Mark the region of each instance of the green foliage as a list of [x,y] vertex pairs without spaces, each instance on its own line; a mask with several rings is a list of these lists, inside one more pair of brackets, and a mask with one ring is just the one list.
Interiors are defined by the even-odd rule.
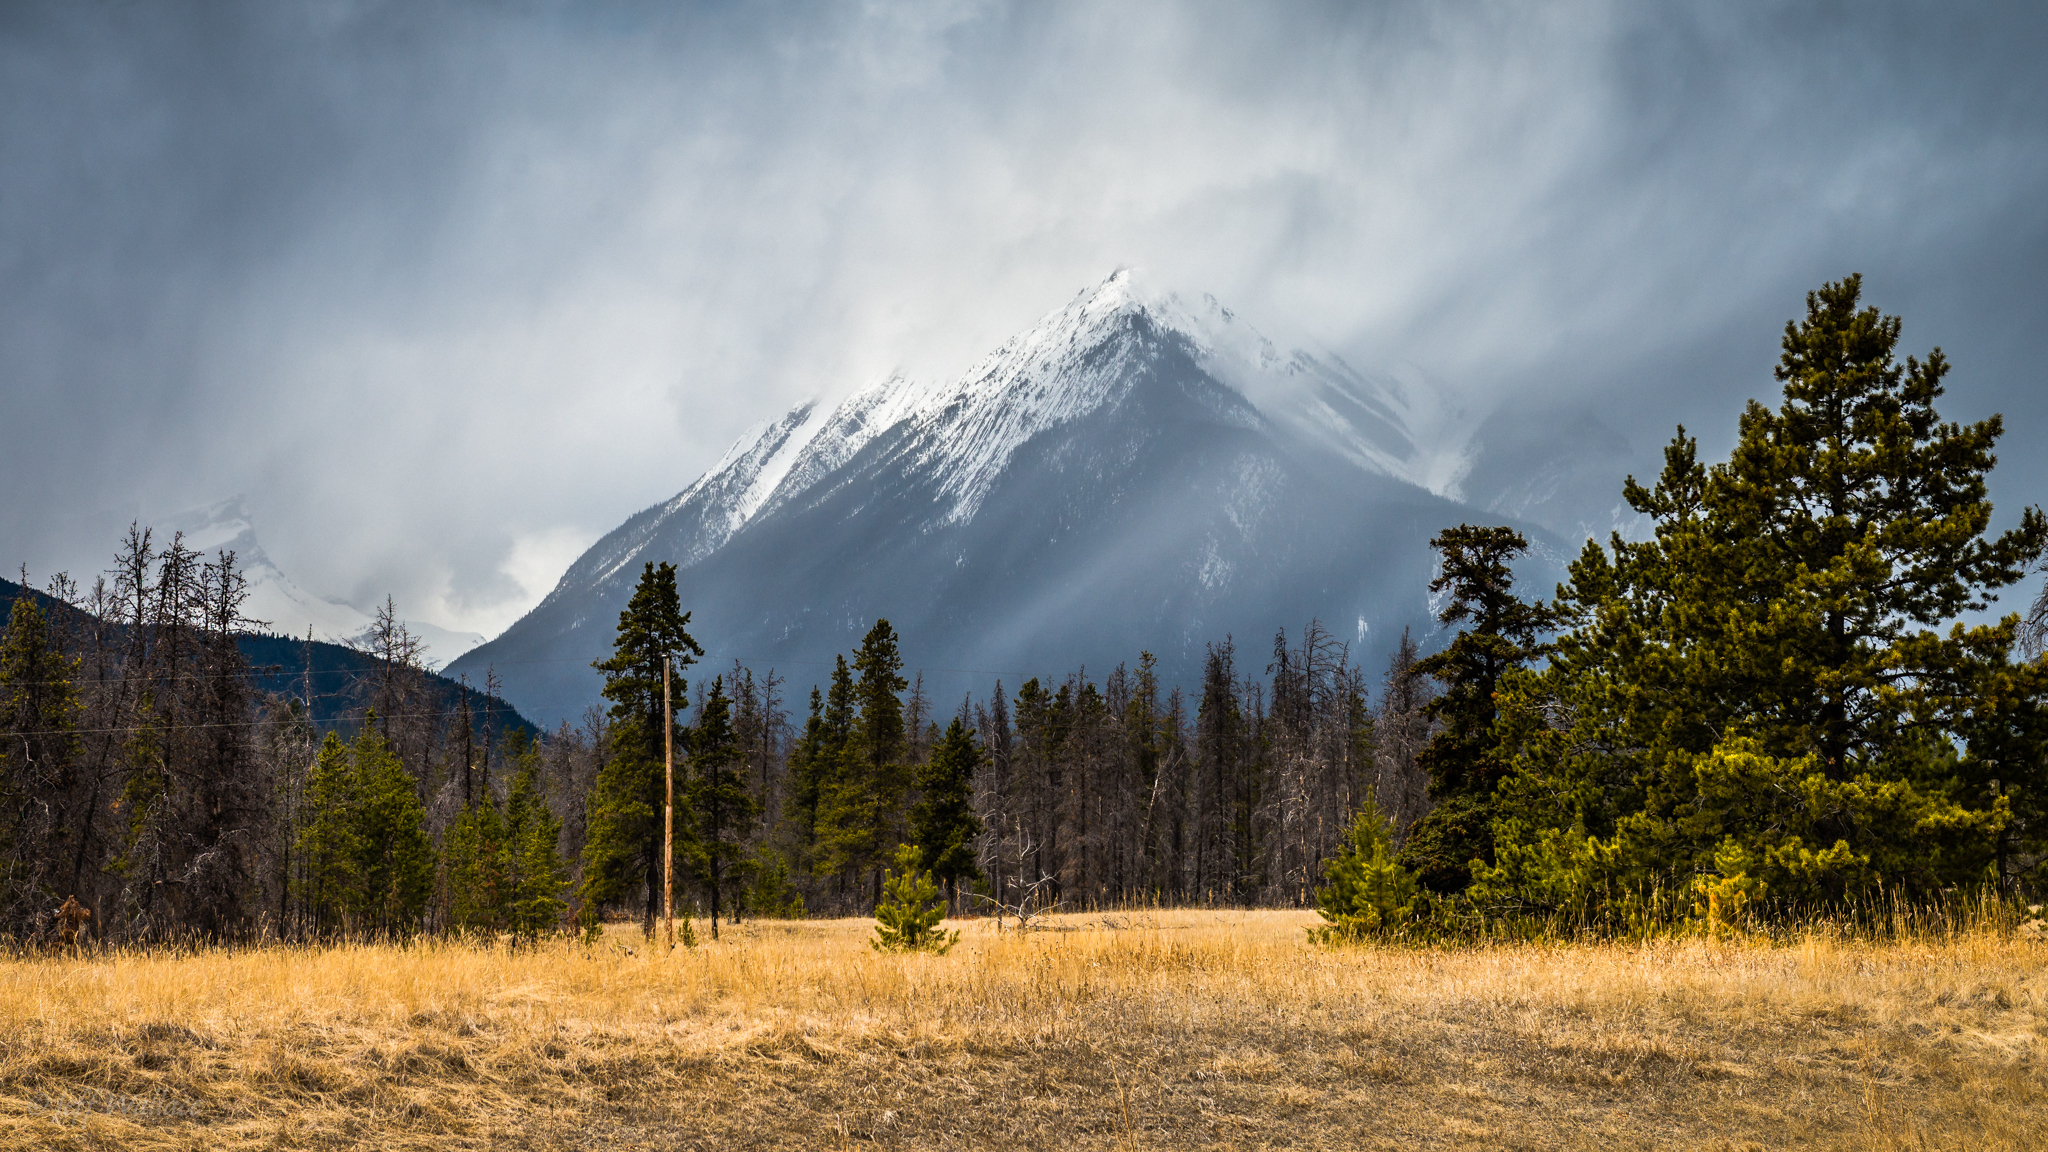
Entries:
[[550,812],[540,794],[538,783],[538,756],[529,754],[514,778],[507,804],[507,841],[510,848],[513,880],[505,924],[516,939],[536,939],[559,928],[566,914],[567,869],[558,849],[563,823]]
[[806,914],[803,898],[793,882],[789,865],[781,855],[763,847],[757,854],[751,869],[752,881],[746,893],[746,909],[757,917],[773,919],[802,919]]
[[494,799],[486,795],[462,811],[443,837],[442,856],[448,927],[454,931],[492,938],[502,929],[505,909],[511,898],[510,854],[504,819]]
[[1502,678],[1542,652],[1538,636],[1553,625],[1554,615],[1543,605],[1523,602],[1513,594],[1511,560],[1527,551],[1527,541],[1511,528],[1461,525],[1442,531],[1431,543],[1442,555],[1442,568],[1429,589],[1451,594],[1438,619],[1447,626],[1470,621],[1444,650],[1414,663],[1413,672],[1435,676],[1445,690],[1425,707],[1424,714],[1439,727],[1436,735],[1417,757],[1417,764],[1428,774],[1434,807],[1409,831],[1401,857],[1432,892],[1459,893],[1470,884],[1472,863],[1488,864],[1493,858],[1494,791],[1511,764],[1494,731],[1497,689]]
[[306,819],[296,848],[306,862],[303,897],[325,931],[354,936],[407,934],[417,929],[434,887],[435,856],[412,779],[369,721],[347,745],[331,732],[323,743],[306,785]]
[[79,833],[72,825],[77,814],[64,811],[64,802],[73,784],[77,746],[74,730],[83,709],[74,681],[79,661],[62,653],[45,614],[25,587],[15,598],[0,649],[0,923],[18,923],[32,916],[36,905],[49,906],[70,893],[54,891],[53,861],[70,858],[69,846]]
[[691,774],[686,795],[689,826],[684,859],[710,891],[713,934],[717,935],[718,919],[724,909],[722,900],[732,882],[744,852],[743,839],[759,809],[738,769],[739,755],[731,722],[731,702],[725,694],[723,677],[715,678],[709,694],[702,700],[692,738]]
[[1474,866],[1484,869],[1494,855],[1493,823],[1495,816],[1493,797],[1456,793],[1438,803],[1410,827],[1397,858],[1429,892],[1448,895],[1464,892],[1471,885]]
[[1514,774],[1500,787],[1494,865],[1482,870],[1472,893],[1481,904],[1528,913],[1564,909],[1616,924],[1649,892],[1694,892],[1698,875],[1740,880],[1739,901],[1762,914],[1852,902],[1878,885],[1913,898],[1992,877],[2010,887],[2048,850],[2048,821],[2041,821],[2044,673],[2010,661],[2017,618],[1970,626],[1956,618],[1987,605],[1989,591],[2014,583],[2048,540],[2048,519],[2029,507],[2012,530],[1992,538],[1986,486],[1999,419],[1960,427],[1937,416],[1945,358],[1895,360],[1899,321],[1859,307],[1856,277],[1809,296],[1805,320],[1787,326],[1777,377],[1785,386],[1778,409],[1750,403],[1728,462],[1706,467],[1681,427],[1654,489],[1628,481],[1627,501],[1654,520],[1653,540],[1586,545],[1557,601],[1572,627],[1557,640],[1547,669],[1504,676],[1498,733],[1514,751]]
[[931,864],[930,872],[947,892],[955,892],[962,881],[972,882],[980,879],[973,842],[983,827],[973,808],[973,778],[985,756],[974,735],[958,716],[954,718],[917,774],[916,783],[921,799],[912,811],[910,825],[912,840]]
[[921,871],[921,853],[914,845],[901,845],[895,855],[896,871],[884,872],[881,901],[876,908],[877,925],[871,947],[877,951],[927,951],[943,955],[957,943],[960,933],[943,931],[938,927],[947,912],[938,885],[929,873]]
[[446,835],[442,852],[450,928],[490,938],[504,931],[518,940],[533,940],[558,928],[565,911],[566,870],[557,848],[562,823],[550,813],[538,792],[538,756],[530,752],[516,757],[519,764],[502,814],[493,796],[482,797],[459,816]]
[[[678,760],[687,752],[686,732],[664,733],[663,680],[664,660],[685,667],[704,651],[686,630],[690,615],[681,610],[673,565],[648,563],[620,620],[611,657],[592,665],[605,674],[604,696],[612,702],[610,748],[588,798],[583,884],[578,896],[585,924],[595,923],[603,905],[625,898],[637,880],[648,886],[645,922],[650,932],[660,885],[665,790],[666,739],[675,738]],[[674,674],[669,688],[675,714],[682,714],[687,681]]]
[[798,867],[807,866],[815,852],[822,771],[826,768],[827,751],[823,699],[818,687],[813,686],[810,696],[809,711],[802,733],[791,749],[787,762],[790,787],[788,818],[795,842]]
[[815,761],[818,796],[816,818],[818,870],[824,874],[856,872],[879,866],[894,816],[902,811],[909,784],[902,702],[897,694],[906,688],[897,638],[887,620],[878,620],[863,640],[850,669],[842,657],[835,668],[823,718],[823,740]]
[[1411,874],[1395,860],[1388,823],[1370,792],[1353,821],[1342,850],[1325,866],[1326,885],[1317,891],[1318,912],[1326,924],[1308,930],[1311,941],[1332,944],[1401,936],[1412,930],[1427,913],[1428,898]]

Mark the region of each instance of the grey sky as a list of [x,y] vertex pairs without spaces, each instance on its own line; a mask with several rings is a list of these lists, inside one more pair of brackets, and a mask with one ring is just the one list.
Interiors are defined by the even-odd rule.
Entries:
[[409,615],[494,633],[537,599],[582,544],[692,480],[744,428],[811,394],[835,395],[888,370],[949,373],[1121,264],[1228,303],[1275,336],[1325,344],[1362,366],[1417,365],[1474,400],[1589,405],[1633,440],[1646,463],[1679,419],[1725,449],[1742,398],[1768,394],[1778,331],[1820,281],[1862,270],[1872,301],[1904,316],[1911,350],[1942,344],[1957,364],[1948,409],[1957,418],[2007,413],[2001,507],[2048,499],[2048,152],[2048,11],[2037,5],[1205,4],[63,4],[0,6],[0,559],[48,569],[104,564],[115,526],[243,492],[278,565],[314,591],[369,602],[392,592]]

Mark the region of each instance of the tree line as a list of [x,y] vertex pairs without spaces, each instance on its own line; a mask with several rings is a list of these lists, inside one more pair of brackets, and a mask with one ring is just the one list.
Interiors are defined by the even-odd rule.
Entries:
[[1423,713],[1433,695],[1406,635],[1385,673],[1377,699],[1343,644],[1312,620],[1294,640],[1277,633],[1264,669],[1247,675],[1231,639],[1210,645],[1203,680],[1193,694],[1161,684],[1149,653],[1097,680],[1080,671],[940,707],[904,671],[900,636],[879,619],[854,652],[837,657],[829,682],[812,687],[800,724],[791,718],[781,677],[736,666],[698,681],[690,712],[671,708],[665,740],[661,664],[670,660],[672,699],[698,655],[671,565],[647,563],[620,623],[614,656],[598,665],[606,677],[608,756],[590,795],[579,898],[587,916],[632,904],[650,930],[659,912],[668,747],[678,748],[676,852],[692,906],[711,918],[807,911],[864,914],[880,899],[884,873],[902,845],[913,846],[956,908],[1015,903],[1028,891],[1071,903],[1303,904],[1366,792],[1397,813],[1418,817],[1428,802],[1416,759],[1431,729]]
[[595,770],[594,741],[567,729],[542,739],[486,685],[484,692],[434,676],[389,601],[352,648],[270,635],[242,614],[248,587],[232,550],[206,556],[137,525],[125,536],[112,568],[85,588],[61,574],[40,591],[13,585],[0,640],[0,939],[45,939],[67,897],[93,909],[92,928],[102,942],[291,938],[495,925],[528,932],[540,914],[538,842],[555,858],[554,901],[566,896],[559,824]]

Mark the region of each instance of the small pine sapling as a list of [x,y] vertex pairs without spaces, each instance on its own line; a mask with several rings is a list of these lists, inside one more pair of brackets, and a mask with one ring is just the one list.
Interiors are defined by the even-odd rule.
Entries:
[[1336,944],[1405,934],[1423,913],[1426,899],[1413,876],[1395,860],[1389,825],[1369,791],[1339,853],[1326,867],[1327,884],[1317,891],[1318,914],[1328,923],[1308,930],[1311,940],[1320,944]]
[[899,846],[895,856],[898,872],[884,872],[881,900],[876,909],[877,925],[871,947],[877,951],[927,951],[943,955],[957,943],[960,933],[942,931],[938,926],[947,912],[939,886],[930,873],[921,870],[922,852],[914,845]]

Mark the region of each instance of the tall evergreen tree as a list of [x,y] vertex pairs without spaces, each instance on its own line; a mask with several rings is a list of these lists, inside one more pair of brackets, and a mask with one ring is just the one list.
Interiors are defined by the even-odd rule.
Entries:
[[1461,892],[1470,884],[1472,861],[1493,862],[1494,789],[1510,765],[1493,730],[1497,709],[1495,696],[1502,677],[1542,652],[1538,637],[1552,626],[1553,616],[1544,605],[1526,603],[1514,595],[1511,562],[1527,550],[1527,540],[1511,528],[1462,525],[1442,531],[1430,543],[1441,554],[1441,568],[1429,590],[1450,595],[1438,617],[1443,625],[1467,624],[1444,650],[1414,663],[1414,673],[1433,676],[1444,692],[1425,707],[1425,715],[1437,725],[1436,735],[1417,758],[1428,778],[1432,810],[1412,827],[1400,855],[1424,886],[1441,893]]
[[921,860],[929,863],[929,872],[947,893],[950,901],[957,901],[960,881],[979,881],[975,844],[982,825],[973,808],[972,784],[984,755],[973,733],[957,715],[942,735],[929,760],[917,772],[916,785],[920,798],[910,817],[911,842],[920,849]]
[[514,881],[512,855],[504,817],[493,795],[486,792],[475,796],[451,824],[443,839],[441,856],[447,928],[459,933],[472,934],[488,940],[503,929],[513,896]]
[[816,872],[838,878],[843,896],[845,885],[873,849],[877,816],[874,799],[860,771],[854,742],[855,714],[855,688],[852,671],[843,655],[835,657],[835,667],[826,696],[819,744],[810,763],[818,795],[815,819]]
[[[851,666],[859,679],[846,683],[844,667],[836,671],[826,716],[829,741],[843,724],[846,732],[830,786],[821,787],[820,836],[829,870],[844,874],[871,873],[872,899],[878,899],[884,848],[903,834],[900,824],[910,781],[902,701],[898,695],[907,687],[896,635],[887,620],[878,620],[863,640]],[[858,707],[858,716],[847,716],[848,707]]]
[[558,849],[563,823],[547,808],[540,779],[541,757],[537,748],[520,738],[506,741],[514,771],[506,805],[505,838],[509,881],[503,921],[515,940],[533,940],[561,926],[566,907],[567,870]]
[[[687,631],[690,614],[681,610],[674,565],[648,563],[620,619],[612,657],[592,664],[605,675],[604,696],[610,701],[611,735],[609,757],[594,784],[589,801],[583,886],[579,894],[586,922],[595,923],[601,905],[625,898],[637,880],[644,883],[643,930],[653,933],[662,893],[665,730],[663,684],[665,661],[679,669],[670,686],[675,714],[681,716],[687,683],[678,671],[704,652]],[[687,732],[679,723],[674,734],[679,756],[687,750]]]
[[811,692],[808,716],[801,734],[790,749],[786,766],[790,783],[790,799],[787,817],[796,862],[801,867],[809,868],[816,862],[817,824],[820,794],[820,771],[824,767],[825,731],[823,698],[819,689],[814,685]]
[[70,810],[77,770],[75,730],[83,708],[74,682],[80,662],[62,654],[47,616],[26,587],[26,576],[12,607],[4,636],[0,638],[0,932],[25,934],[43,916],[73,893],[57,891],[81,831],[75,826],[85,814]]
[[741,772],[740,756],[731,722],[731,703],[725,693],[723,677],[716,677],[700,704],[693,735],[689,792],[690,818],[689,861],[710,895],[710,921],[714,940],[719,936],[719,921],[722,911],[737,911],[737,896],[728,907],[724,898],[737,892],[736,869],[744,857],[744,838],[758,807]]
[[1482,895],[1508,903],[1554,905],[1711,875],[1778,905],[1833,900],[1876,883],[1913,892],[1974,880],[2030,856],[2001,852],[2017,800],[2043,788],[2041,747],[2024,736],[2037,722],[2043,686],[2009,660],[2017,618],[1971,626],[1957,617],[1985,606],[1988,592],[2015,582],[2048,540],[2048,520],[2030,507],[2011,531],[1990,537],[1986,485],[1999,418],[1961,427],[1938,417],[1945,357],[1895,359],[1900,321],[1859,305],[1860,281],[1855,276],[1809,295],[1805,318],[1787,325],[1776,377],[1784,386],[1780,406],[1748,405],[1729,461],[1706,467],[1681,427],[1654,489],[1628,481],[1626,499],[1655,522],[1654,540],[1586,546],[1559,598],[1572,623],[1544,672],[1509,676],[1501,723],[1518,750]]

